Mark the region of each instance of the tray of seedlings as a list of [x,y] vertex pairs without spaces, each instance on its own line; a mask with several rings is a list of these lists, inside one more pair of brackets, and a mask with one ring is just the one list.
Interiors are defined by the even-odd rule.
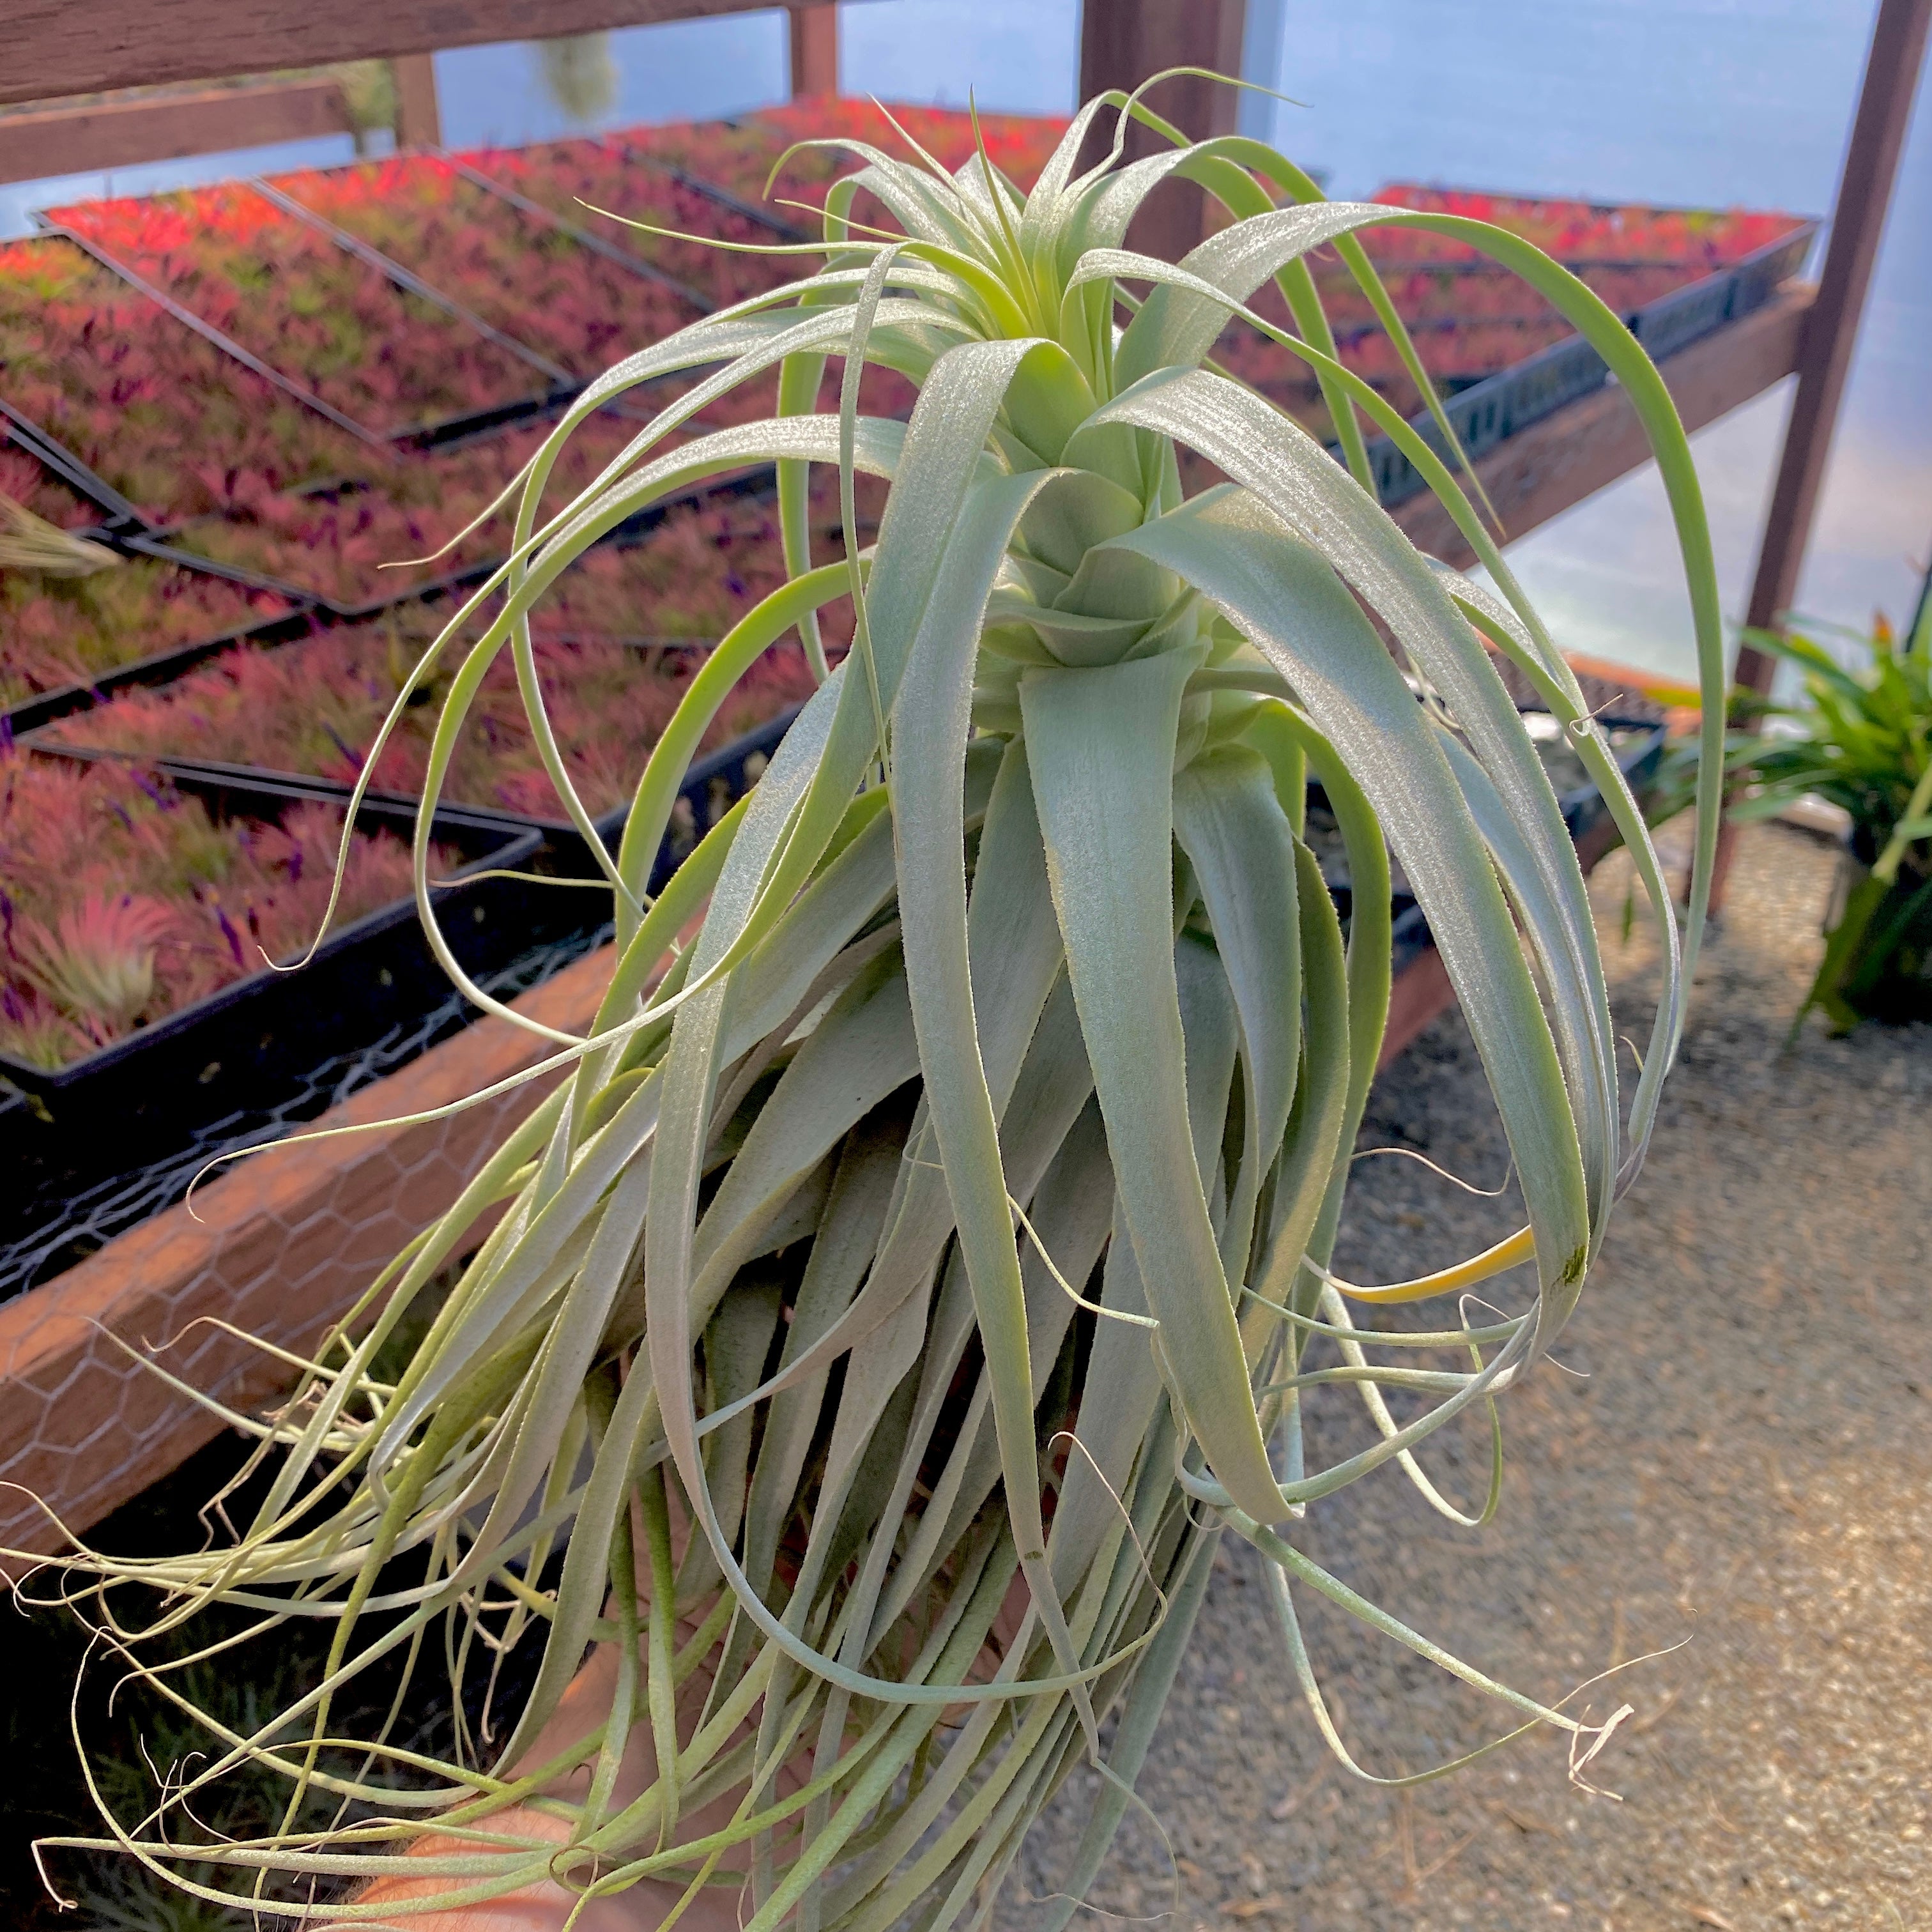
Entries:
[[92,507],[22,442],[0,447],[0,732],[8,738],[92,703],[99,694],[128,685],[155,682],[242,639],[283,640],[308,628],[307,604],[299,596],[232,579],[156,545],[151,554],[134,554],[88,522]]
[[[437,449],[399,452],[377,480],[266,494],[163,532],[166,544],[292,595],[314,598],[339,615],[364,615],[391,603],[465,581],[493,567],[508,550],[517,497],[483,523],[478,520],[518,476],[553,426],[549,422],[508,426]],[[556,462],[546,502],[562,508],[635,436],[637,425],[599,412],[578,427]]]
[[[348,791],[364,771],[382,722],[406,686],[411,701],[370,774],[374,792],[398,802],[419,796],[440,702],[461,650],[454,645],[434,672],[412,684],[419,660],[458,606],[445,599],[409,603],[274,650],[236,650],[162,689],[122,693],[89,712],[52,724],[37,743],[154,760],[176,774],[229,775]],[[784,576],[775,529],[763,518],[745,531],[718,510],[676,512],[646,544],[599,546],[578,562],[535,614],[532,646],[546,710],[574,787],[608,844],[615,845],[642,766],[711,645]],[[470,817],[543,835],[563,869],[584,874],[595,864],[550,782],[531,729],[508,652],[496,658],[466,717],[445,779],[443,798]],[[814,688],[801,646],[776,646],[722,708],[704,743],[712,761],[692,772],[662,867],[667,869],[757,776],[793,712]],[[830,648],[838,652],[850,634],[848,612],[835,605],[822,626]]]
[[[301,958],[316,936],[336,868],[344,802],[313,788],[167,773],[136,762],[16,752],[0,758],[0,874],[5,878],[10,943],[0,956],[0,1078],[15,1096],[0,1106],[0,1162],[10,1180],[0,1216],[0,1298],[34,1283],[175,1199],[214,1154],[278,1136],[476,1018],[434,959],[418,923],[409,878],[416,812],[404,802],[373,801],[358,812],[334,925],[312,957],[292,972],[269,970]],[[452,950],[473,980],[507,998],[598,943],[609,910],[602,896],[498,872],[528,867],[539,837],[452,811],[437,814],[430,871],[439,919]]]
[[814,235],[820,232],[818,214],[832,181],[854,171],[854,158],[848,148],[803,148],[787,155],[800,141],[854,140],[902,156],[907,150],[893,122],[945,168],[956,170],[974,155],[981,140],[993,164],[1022,188],[1030,188],[1069,125],[1066,118],[981,113],[976,138],[974,116],[965,110],[891,104],[883,112],[873,101],[842,98],[785,103],[726,121],[671,124],[638,130],[632,138],[652,154],[746,202],[763,206]]
[[370,249],[248,182],[233,182],[148,197],[101,200],[50,211],[39,218],[89,250],[191,328],[339,426],[374,442],[432,436],[451,428],[539,407],[574,386],[568,374]]
[[[494,514],[484,515],[516,478],[553,426],[547,422],[500,428],[455,445],[400,454],[379,481],[272,494],[170,529],[154,539],[130,538],[130,548],[152,548],[158,542],[261,586],[318,602],[339,616],[364,616],[404,600],[477,580],[508,553],[518,496],[514,493]],[[561,508],[587,485],[636,434],[637,424],[601,411],[578,425],[555,461],[544,506]],[[774,484],[770,465],[754,465],[640,511],[610,533],[608,542],[633,544],[688,505],[722,504],[770,496]],[[836,520],[836,486],[820,473],[814,514],[821,523]],[[674,431],[658,447],[673,447],[683,434]]]
[[[780,208],[756,204],[698,179],[658,154],[658,130],[643,130],[556,141],[514,148],[478,150],[451,158],[448,164],[472,184],[554,218],[602,248],[616,250],[706,307],[724,307],[794,279],[800,272],[798,258],[742,251],[808,238]],[[694,236],[735,245],[709,248]]]
[[[357,812],[332,930],[298,972],[273,970],[302,957],[316,935],[335,878],[344,801],[318,787],[160,770],[151,763],[16,750],[0,761],[0,854],[9,893],[10,944],[0,964],[0,1076],[28,1097],[35,1134],[120,1160],[305,1077],[316,1060],[440,1004],[448,987],[419,928],[410,884],[410,845],[417,814],[409,801],[374,800]],[[585,918],[584,896],[498,872],[526,866],[540,844],[536,836],[453,809],[436,814],[431,866],[434,898],[453,950],[469,970],[487,971],[525,949],[532,937]]]
[[549,207],[501,191],[486,178],[439,153],[412,153],[271,177],[260,184],[266,193],[378,253],[504,334],[538,352],[578,380],[588,380],[634,350],[666,338],[704,312],[708,304],[656,272],[634,252],[587,237]]
[[0,243],[0,404],[34,447],[62,460],[64,474],[106,509],[121,505],[124,520],[160,528],[284,489],[380,473],[391,452],[328,419],[234,358],[70,241],[47,237]]
[[[1760,305],[1802,264],[1816,224],[1774,212],[1682,211],[1491,195],[1396,183],[1374,197],[1394,207],[1473,217],[1512,230],[1552,253],[1620,314],[1652,356],[1665,356]],[[1389,228],[1364,230],[1361,245],[1376,267],[1466,454],[1476,458],[1530,424],[1604,386],[1607,366],[1549,304],[1465,243],[1425,230]],[[1309,260],[1343,364],[1376,388],[1439,452],[1445,445],[1398,346],[1343,263],[1324,249]],[[1305,364],[1238,319],[1231,322],[1216,348],[1216,359],[1325,440],[1335,429]],[[1370,438],[1370,459],[1381,500],[1393,506],[1424,488],[1420,474],[1388,436]],[[1272,284],[1256,296],[1252,306],[1277,327],[1288,325],[1287,307]]]

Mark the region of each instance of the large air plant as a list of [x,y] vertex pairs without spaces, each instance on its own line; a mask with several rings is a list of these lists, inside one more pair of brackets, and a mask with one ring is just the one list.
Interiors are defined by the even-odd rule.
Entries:
[[[1185,140],[1115,95],[1087,108],[1024,197],[980,158],[956,174],[872,149],[829,200],[824,271],[634,355],[590,387],[531,466],[512,559],[444,634],[464,649],[428,768],[434,796],[488,664],[506,648],[537,691],[527,614],[587,545],[648,503],[722,470],[776,459],[794,575],[722,638],[650,758],[614,860],[617,960],[591,1035],[550,1034],[564,1078],[370,1292],[260,1436],[263,1492],[231,1544],[166,1562],[86,1560],[81,1580],[152,1586],[171,1625],[216,1600],[249,1612],[259,1636],[297,1616],[333,1622],[331,1676],[273,1731],[210,1733],[210,1756],[117,1841],[165,1869],[172,1808],[248,1760],[285,1776],[289,1828],[220,1849],[242,1897],[409,1867],[441,1886],[388,1918],[552,1876],[585,1894],[724,1887],[752,1928],[939,1927],[986,1911],[1029,1824],[1071,1766],[1099,1767],[1092,1821],[1061,1874],[1063,1923],[1098,1869],[1124,1808],[1224,1534],[1261,1552],[1294,1672],[1337,1750],[1295,1618],[1312,1589],[1589,1751],[1604,1731],[1494,1684],[1352,1592],[1295,1546],[1304,1505],[1392,1464],[1456,1521],[1418,1455],[1456,1417],[1484,1421],[1563,1328],[1642,1153],[1678,1033],[1715,824],[1707,789],[1685,940],[1641,818],[1568,671],[1448,466],[1336,358],[1304,258],[1333,249],[1382,301],[1357,233],[1388,223],[1465,241],[1518,272],[1599,347],[1646,424],[1672,495],[1712,693],[1719,674],[1718,610],[1695,476],[1666,388],[1611,310],[1530,244],[1469,218],[1323,201],[1308,177],[1256,141]],[[1521,1233],[1445,1273],[1376,1287],[1342,1282],[1327,1266],[1389,995],[1388,847],[1425,908],[1498,1105],[1528,1211]],[[1604,793],[1649,893],[1666,967],[1657,1017],[1626,1115],[1602,970],[1578,860],[1491,649],[1530,678]],[[813,611],[859,590],[857,629],[749,798],[722,818],[655,902],[645,888],[690,753],[739,678],[795,627],[824,671]],[[532,1625],[542,1664],[495,1771],[334,1736],[329,1713],[358,1674],[439,1642],[458,1678]],[[1224,325],[1274,277],[1342,434],[1343,463],[1207,361]],[[715,364],[562,514],[538,520],[544,482],[574,422],[655,376]],[[1367,488],[1360,416],[1400,440],[1489,568],[1491,590],[1418,555]],[[812,464],[865,472],[891,485],[875,547],[812,568],[803,520]],[[1124,247],[1142,198],[1174,173],[1202,183],[1231,219],[1177,266]],[[530,1756],[592,1642],[612,1643],[608,1704],[561,1755]],[[1346,834],[1354,893],[1346,936],[1300,831],[1311,772]],[[783,414],[652,451],[707,400],[777,366]],[[1329,1467],[1304,1456],[1304,1410],[1316,1399],[1366,1404],[1376,1445]],[[1158,158],[1076,168],[1090,125],[1126,106],[1174,142]],[[476,1251],[399,1373],[374,1366],[453,1259]],[[909,424],[856,413],[868,361],[918,385]],[[1433,1328],[1394,1334],[1355,1324],[1351,1307],[1450,1297]],[[1454,1292],[1521,1268],[1509,1310],[1472,1326]],[[634,1729],[661,1767],[640,1794],[619,1781]],[[826,357],[844,360],[842,412],[810,415]],[[1184,501],[1180,448],[1229,480]],[[344,1802],[339,1830],[298,1829],[320,1792]],[[700,1666],[712,1679],[694,1733],[677,1704]],[[856,223],[861,189],[902,233]]]

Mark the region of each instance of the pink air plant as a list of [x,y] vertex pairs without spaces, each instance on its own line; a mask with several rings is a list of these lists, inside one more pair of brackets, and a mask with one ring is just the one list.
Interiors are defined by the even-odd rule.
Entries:
[[22,920],[18,940],[26,970],[38,988],[62,1012],[100,1042],[129,1030],[144,1016],[154,996],[156,948],[170,934],[169,908],[154,900],[93,891],[59,914],[52,928],[35,920]]
[[[109,761],[86,764],[17,752],[0,756],[0,1052],[43,1066],[59,1066],[263,968],[263,955],[280,961],[298,955],[317,931],[333,878],[341,820],[339,808],[321,802],[293,807],[281,822],[214,819],[201,803],[144,769]],[[406,896],[410,889],[410,853],[403,839],[385,832],[352,839],[338,926]],[[458,855],[438,847],[431,861],[438,874],[461,863]]]

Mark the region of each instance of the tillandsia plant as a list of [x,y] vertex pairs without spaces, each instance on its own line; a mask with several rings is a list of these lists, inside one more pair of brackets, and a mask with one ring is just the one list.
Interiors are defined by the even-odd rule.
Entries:
[[[1480,1521],[1435,1486],[1418,1453],[1459,1416],[1483,1422],[1562,1331],[1644,1153],[1702,924],[1717,805],[1706,788],[1686,932],[1632,800],[1568,671],[1451,470],[1334,354],[1306,257],[1328,247],[1372,280],[1358,232],[1390,222],[1460,240],[1510,266],[1594,342],[1625,387],[1657,450],[1682,540],[1708,691],[1720,688],[1719,615],[1695,473],[1666,388],[1612,311],[1532,245],[1469,218],[1334,202],[1272,148],[1238,137],[1191,143],[1141,102],[1111,94],[1082,112],[1024,196],[979,154],[954,172],[866,145],[826,201],[822,268],[631,356],[592,386],[530,471],[512,560],[470,606],[505,599],[455,670],[426,780],[435,797],[473,694],[505,650],[536,689],[528,617],[574,556],[638,508],[729,465],[776,460],[796,572],[722,638],[646,764],[608,880],[616,911],[616,963],[590,1034],[547,1033],[564,1078],[367,1294],[273,1418],[234,1417],[260,1438],[260,1498],[220,1548],[154,1562],[68,1558],[76,1588],[152,1587],[159,1612],[114,1625],[126,1654],[212,1603],[247,1606],[264,1638],[295,1617],[332,1620],[327,1679],[258,1732],[212,1728],[209,1754],[112,1840],[166,1870],[170,1817],[232,1766],[268,1764],[286,1778],[289,1828],[219,1848],[241,1903],[275,1885],[383,1880],[387,1903],[314,1902],[305,1922],[376,1922],[550,1885],[580,1908],[830,1930],[983,1922],[1031,1820],[1073,1766],[1100,1773],[1049,1921],[1066,1923],[1106,1855],[1224,1536],[1258,1551],[1293,1672],[1338,1753],[1297,1618],[1312,1591],[1592,1753],[1607,1731],[1488,1679],[1350,1590],[1297,1546],[1305,1506],[1392,1465],[1454,1521]],[[1515,1236],[1442,1272],[1376,1286],[1342,1281],[1328,1263],[1389,997],[1388,848],[1426,911],[1497,1100],[1528,1212]],[[1595,935],[1574,848],[1490,647],[1530,678],[1603,790],[1648,892],[1666,968],[1655,1023],[1626,1115]],[[691,751],[738,680],[794,626],[824,670],[814,610],[853,593],[856,630],[749,796],[722,818],[653,902],[644,889]],[[542,1660],[501,1749],[436,1762],[336,1730],[332,1712],[377,1658],[439,1642],[457,1679],[529,1633]],[[1229,316],[1276,280],[1342,430],[1343,462],[1204,358]],[[560,517],[536,510],[574,417],[658,375],[716,364]],[[1490,571],[1492,591],[1418,556],[1370,491],[1359,411],[1402,442]],[[876,544],[807,569],[802,519],[814,464],[890,482]],[[1177,174],[1217,198],[1227,224],[1175,265],[1124,246],[1143,198]],[[1521,1269],[1493,1320],[1385,1333],[1351,1311],[1448,1296]],[[787,412],[652,452],[690,411],[776,367]],[[1346,936],[1299,827],[1312,772],[1346,835],[1354,910]],[[1318,1467],[1304,1414],[1327,1400],[1366,1405],[1374,1445]],[[907,424],[858,412],[865,364],[898,369],[920,392]],[[399,1372],[374,1367],[442,1268],[471,1256]],[[1120,161],[1130,113],[1172,142],[1157,158]],[[839,413],[810,414],[826,357],[844,364]],[[297,1828],[317,1790],[345,1807],[338,1831]],[[1228,479],[1184,500],[1180,449]],[[900,231],[860,230],[848,218],[862,191]]]

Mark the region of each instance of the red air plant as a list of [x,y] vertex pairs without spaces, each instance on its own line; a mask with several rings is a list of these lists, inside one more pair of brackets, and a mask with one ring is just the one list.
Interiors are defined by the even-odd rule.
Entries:
[[[148,770],[111,761],[86,764],[16,752],[0,756],[0,1053],[56,1067],[236,980],[302,952],[316,932],[333,880],[342,818],[339,808],[320,802],[292,807],[281,821],[212,818],[203,805]],[[404,840],[386,832],[352,838],[338,926],[406,896],[410,889],[410,854]],[[461,862],[458,856],[439,846],[432,862],[440,873]]]

